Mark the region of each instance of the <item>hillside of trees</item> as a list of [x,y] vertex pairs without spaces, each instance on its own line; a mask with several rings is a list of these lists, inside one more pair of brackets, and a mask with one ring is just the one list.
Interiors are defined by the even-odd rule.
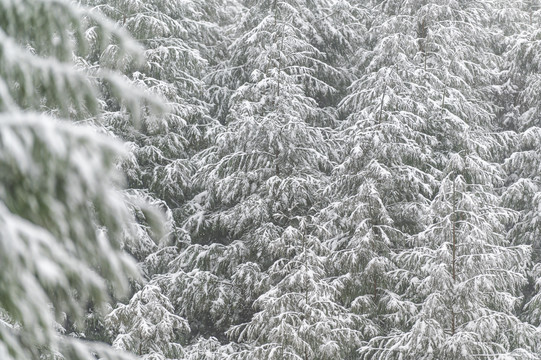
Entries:
[[541,2],[533,0],[0,0],[0,360],[478,360],[541,360]]

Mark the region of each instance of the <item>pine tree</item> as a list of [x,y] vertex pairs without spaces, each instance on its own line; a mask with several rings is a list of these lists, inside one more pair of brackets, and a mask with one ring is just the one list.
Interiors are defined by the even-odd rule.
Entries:
[[[282,350],[298,356],[313,356],[323,349],[325,358],[352,352],[359,340],[358,330],[350,330],[359,321],[334,302],[335,291],[327,275],[327,260],[321,262],[318,256],[323,256],[320,240],[310,234],[313,230],[308,226],[300,230],[298,225],[307,221],[322,200],[321,193],[335,155],[330,143],[330,129],[326,127],[335,123],[334,113],[320,97],[331,100],[336,90],[325,81],[330,78],[345,79],[338,70],[329,65],[316,40],[321,33],[314,24],[319,5],[281,1],[271,5],[267,2],[251,3],[237,30],[239,34],[229,49],[230,61],[206,79],[212,83],[217,106],[216,113],[225,125],[213,146],[197,155],[200,163],[195,179],[205,190],[191,202],[193,214],[185,224],[191,235],[192,243],[172,264],[170,297],[176,299],[176,306],[189,321],[194,333],[226,340],[225,331],[232,340],[242,343],[233,357],[280,356]],[[295,331],[295,318],[287,318],[287,309],[305,318],[306,332],[302,336]],[[287,321],[280,334],[271,334],[270,326],[280,319]],[[303,278],[311,284],[302,291],[287,283],[292,281],[298,284]],[[287,338],[305,340],[305,346],[288,343]],[[283,299],[282,315],[274,300],[278,296]],[[316,331],[326,327],[326,338],[317,338]],[[307,300],[302,309],[296,303],[301,294]],[[318,296],[324,294],[327,300],[318,303]],[[335,342],[324,350],[326,340]],[[329,310],[329,317],[322,316],[323,309]],[[288,278],[286,269],[296,273]],[[263,339],[272,339],[272,344],[266,344]],[[307,299],[304,292],[311,292]]]
[[[209,62],[201,54],[207,45],[211,46],[218,36],[218,30],[212,23],[189,18],[188,16],[196,17],[199,8],[204,6],[196,2],[176,7],[173,1],[139,2],[107,2],[90,0],[94,8],[112,16],[146,46],[145,61],[141,67],[123,67],[124,73],[137,85],[163,97],[169,106],[169,112],[164,116],[144,115],[140,128],[135,128],[125,121],[126,112],[111,102],[109,106],[110,113],[105,116],[110,131],[127,141],[132,157],[122,165],[129,176],[129,184],[131,188],[147,190],[155,197],[166,202],[169,208],[181,207],[186,198],[190,198],[190,175],[193,170],[188,158],[197,150],[205,147],[206,139],[212,121],[208,116],[208,105],[202,101],[205,89],[201,79]],[[116,48],[109,48],[97,53],[88,60],[93,61],[99,66],[115,59]],[[88,35],[94,42],[98,40],[93,32],[89,30]],[[197,35],[189,36],[189,32]]]
[[257,358],[274,359],[344,359],[355,358],[355,351],[364,335],[374,330],[366,329],[366,320],[339,304],[338,298],[341,292],[341,283],[334,281],[328,275],[330,264],[329,250],[325,248],[317,237],[310,235],[302,219],[298,229],[287,227],[280,238],[273,241],[272,247],[283,256],[266,270],[272,287],[255,301],[253,306],[258,311],[248,323],[232,327],[228,332],[232,336],[250,345],[248,349],[236,353],[232,358],[245,359]]
[[[428,144],[430,173],[434,176],[437,192],[435,198],[429,197],[431,207],[422,212],[413,212],[421,217],[412,224],[425,225],[416,231],[410,231],[404,246],[391,257],[397,268],[386,273],[394,280],[394,292],[402,299],[415,304],[409,314],[386,333],[373,339],[360,349],[363,358],[378,359],[410,358],[467,359],[479,356],[521,358],[536,358],[536,339],[539,335],[535,328],[519,320],[513,313],[519,302],[529,255],[528,247],[512,247],[505,239],[505,227],[512,223],[514,212],[501,206],[498,190],[503,184],[503,173],[499,164],[513,140],[512,134],[500,131],[493,122],[498,109],[494,103],[499,74],[492,70],[502,67],[502,60],[495,52],[494,38],[486,31],[492,15],[487,7],[473,1],[461,4],[451,3],[440,5],[435,2],[411,2],[410,7],[388,10],[401,13],[401,17],[391,16],[388,25],[401,27],[409,23],[403,19],[412,19],[405,35],[417,33],[408,47],[403,40],[399,42],[389,39],[387,44],[395,44],[405,50],[398,58],[402,60],[418,56],[417,66],[423,68],[425,80],[413,80],[410,85],[427,84],[419,92],[426,100],[411,103],[412,109],[405,116],[428,108],[433,127],[426,128],[432,140]],[[401,62],[394,73],[415,74],[415,69],[408,70]],[[513,327],[516,337],[501,331]],[[382,94],[382,114],[388,104]],[[394,87],[389,90],[394,95]]]
[[125,305],[118,305],[112,312],[107,315],[106,323],[114,333],[118,333],[113,343],[114,347],[129,351],[146,359],[176,359],[183,356],[183,350],[181,344],[189,333],[189,327],[186,320],[174,314],[174,309],[169,299],[162,293],[160,288],[153,284],[147,284],[144,288],[131,297],[130,302]]
[[405,246],[406,236],[419,232],[427,225],[425,216],[428,212],[428,204],[438,184],[434,147],[437,143],[441,118],[437,100],[441,93],[442,82],[439,78],[437,64],[426,61],[419,43],[427,40],[418,36],[417,16],[403,15],[399,22],[388,3],[376,3],[371,10],[364,11],[362,21],[368,32],[359,34],[362,45],[350,65],[356,78],[348,89],[348,93],[340,103],[339,112],[346,119],[341,123],[337,137],[340,148],[341,164],[334,169],[332,181],[326,192],[328,197],[335,200],[320,213],[320,219],[327,232],[325,245],[332,250],[333,274],[345,284],[339,300],[353,312],[365,318],[368,340],[376,333],[386,333],[412,315],[415,305],[394,292],[392,278],[387,273],[397,268],[392,260],[393,254]]
[[535,28],[539,21],[540,10],[534,2],[521,2],[508,6],[513,10],[513,14],[516,20],[515,25],[507,34],[507,46],[505,55],[508,61],[504,79],[507,81],[505,91],[506,97],[502,97],[502,106],[505,110],[503,117],[508,122],[513,124],[512,129],[518,132],[512,152],[505,161],[505,167],[508,185],[504,194],[505,204],[518,212],[520,216],[510,229],[508,237],[513,244],[520,245],[531,245],[533,251],[532,258],[533,262],[529,275],[529,284],[524,288],[525,306],[523,312],[524,318],[537,326],[540,322],[540,306],[539,283],[538,279],[541,245],[539,241],[538,208],[541,199],[539,195],[541,190],[538,177],[539,151],[539,102],[535,94],[539,88],[539,79],[538,72],[540,64],[535,55],[538,47],[539,31]]
[[[85,72],[75,67],[72,54],[82,55],[86,48],[84,19],[92,19],[104,44],[115,43],[129,58],[140,58],[140,49],[125,33],[106,20],[67,1],[0,1],[0,177],[0,255],[2,284],[0,288],[0,358],[8,359],[94,359],[96,355],[114,359],[126,358],[105,345],[82,341],[63,333],[61,324],[72,323],[81,324],[88,302],[100,308],[107,300],[112,287],[118,295],[127,290],[127,277],[139,277],[131,258],[120,250],[133,237],[130,217],[124,198],[118,191],[121,179],[114,166],[116,158],[123,153],[120,145],[97,132],[95,128],[70,123],[68,119],[83,119],[100,111],[96,98],[101,95]],[[145,100],[137,91],[119,79],[115,72],[99,73],[101,81],[111,83],[135,104]]]
[[[207,190],[195,199],[200,203],[192,205],[197,211],[186,221],[194,244],[181,255],[183,268],[211,271],[220,277],[233,278],[245,276],[234,274],[238,265],[238,272],[246,269],[239,264],[254,261],[260,271],[264,271],[276,258],[266,258],[267,236],[280,236],[284,229],[295,222],[295,217],[305,215],[317,200],[315,198],[321,179],[320,171],[329,167],[325,130],[307,124],[304,120],[317,111],[312,100],[304,96],[301,88],[288,76],[281,74],[281,96],[277,96],[278,82],[261,74],[257,84],[248,84],[239,90],[239,102],[231,112],[235,114],[225,132],[218,137],[216,146],[203,153],[205,165],[200,167],[197,177]],[[219,317],[210,320],[224,330],[232,323],[238,322],[250,313],[249,309],[254,298],[241,296],[234,287],[226,292],[241,302],[214,314]],[[216,286],[230,288],[218,277],[212,283]],[[184,304],[188,309],[195,304]],[[250,288],[255,285],[242,284]],[[241,309],[247,310],[243,315]]]
[[[136,256],[149,282],[134,286],[138,290],[127,304],[118,304],[108,317],[107,325],[114,346],[151,359],[177,358],[183,354],[182,346],[188,343],[190,329],[172,304],[174,298],[167,298],[169,285],[160,289],[153,278],[169,270],[167,264],[177,256],[179,251],[189,240],[189,235],[179,227],[183,217],[185,202],[193,196],[192,174],[194,170],[190,157],[198,151],[205,148],[214,132],[216,122],[208,116],[209,106],[205,101],[206,89],[202,79],[214,57],[219,55],[219,43],[222,39],[218,25],[212,21],[222,21],[223,13],[214,2],[196,1],[184,2],[180,7],[177,1],[87,1],[97,10],[109,15],[145,45],[145,61],[138,67],[128,66],[121,68],[125,75],[137,86],[163,97],[168,104],[168,112],[157,116],[145,112],[140,127],[135,127],[125,121],[127,112],[113,101],[107,99],[108,113],[104,115],[108,131],[128,141],[130,156],[121,165],[128,175],[132,208],[139,222],[138,237],[128,250]],[[146,200],[143,204],[152,203],[165,214],[167,225],[165,233],[157,234],[148,231],[154,215],[148,209],[141,206],[141,198]],[[114,59],[117,49],[108,48],[87,58],[98,68]],[[95,42],[99,38],[90,30],[87,35]],[[137,314],[136,318],[130,318],[130,314]],[[171,326],[159,325],[161,321]],[[156,308],[160,309],[158,317]]]
[[419,305],[417,312],[402,325],[404,330],[397,329],[388,334],[373,339],[360,350],[364,359],[395,359],[406,358],[429,359],[472,359],[480,356],[531,359],[537,358],[539,331],[534,327],[521,321],[513,313],[520,300],[520,291],[526,279],[524,275],[529,258],[529,248],[525,246],[510,247],[505,238],[504,227],[514,213],[500,206],[499,199],[486,184],[468,183],[462,175],[456,175],[464,164],[457,154],[451,166],[454,170],[443,181],[439,192],[431,204],[433,225],[410,239],[414,247],[397,255],[395,259],[401,268],[393,272],[407,297]]
[[[324,0],[312,1],[297,0],[271,1],[241,1],[246,10],[234,29],[234,41],[229,48],[229,60],[220,65],[206,79],[212,83],[210,92],[216,106],[215,115],[224,124],[232,106],[229,102],[235,91],[261,73],[268,76],[271,71],[293,76],[296,83],[303,85],[306,95],[314,99],[320,107],[331,111],[339,96],[339,90],[347,85],[347,76],[338,68],[340,61],[332,58],[333,54],[340,55],[352,47],[345,34],[337,29],[337,24],[332,21],[330,2]],[[328,115],[321,119],[320,125],[332,125]],[[337,46],[339,50],[331,52],[331,45]],[[275,79],[279,83],[281,79]]]

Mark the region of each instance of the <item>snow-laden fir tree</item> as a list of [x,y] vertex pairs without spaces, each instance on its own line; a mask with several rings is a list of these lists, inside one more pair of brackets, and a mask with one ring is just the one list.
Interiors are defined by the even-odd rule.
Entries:
[[[205,147],[214,133],[214,122],[208,116],[209,105],[204,102],[206,88],[201,79],[210,63],[219,59],[223,37],[217,24],[225,21],[227,9],[222,9],[213,1],[188,1],[180,4],[176,1],[88,1],[94,10],[108,14],[146,46],[143,65],[122,67],[122,72],[137,86],[159,95],[166,100],[169,112],[157,116],[146,112],[142,117],[141,126],[135,127],[126,120],[127,112],[112,99],[106,99],[108,112],[103,115],[108,131],[126,140],[130,156],[121,165],[128,175],[133,210],[139,221],[137,239],[128,250],[137,256],[148,280],[157,274],[168,271],[167,264],[190,238],[177,224],[183,220],[184,202],[192,196],[191,176],[194,169],[190,161],[192,154]],[[121,304],[108,316],[107,323],[113,345],[152,359],[171,359],[183,356],[182,346],[188,342],[190,329],[183,319],[178,316],[179,310],[172,306],[166,289],[171,285],[160,288],[154,281],[137,286],[137,291],[128,304]],[[163,234],[154,234],[148,231],[149,213],[139,205],[138,197],[155,204],[166,213],[167,231]],[[86,61],[91,62],[96,69],[112,61],[116,63],[117,48],[109,47],[103,51],[98,48]],[[96,43],[100,39],[91,27],[86,35]]]
[[269,359],[352,359],[357,357],[355,352],[364,337],[375,332],[364,318],[353,313],[340,304],[341,284],[328,277],[331,259],[330,252],[317,237],[309,234],[309,224],[302,218],[296,228],[291,226],[285,229],[280,238],[272,241],[272,250],[282,256],[267,269],[266,274],[272,287],[254,302],[253,307],[258,310],[249,323],[233,326],[227,334],[247,344],[249,348],[236,352],[231,358],[238,359],[264,358]]
[[[202,154],[204,163],[196,177],[205,185],[206,191],[194,198],[193,205],[196,212],[188,219],[187,226],[191,233],[193,245],[185,250],[175,262],[186,271],[195,271],[194,276],[208,277],[215,288],[206,289],[220,297],[234,297],[224,304],[213,296],[199,303],[184,297],[178,298],[191,301],[180,307],[186,311],[204,306],[209,310],[218,305],[224,307],[210,312],[207,327],[212,323],[224,332],[230,324],[249,319],[251,303],[259,296],[265,284],[258,285],[263,272],[278,258],[268,249],[270,241],[277,241],[286,227],[296,223],[295,217],[304,217],[317,202],[317,193],[324,179],[322,171],[330,167],[326,131],[303,121],[318,111],[314,101],[303,94],[302,88],[293,82],[292,77],[282,74],[270,74],[281,77],[281,83],[261,73],[256,84],[247,84],[239,90],[238,104],[230,112],[235,115],[224,132],[217,139],[217,144]],[[199,272],[204,269],[213,273],[205,276]],[[227,278],[241,282],[232,286]],[[197,320],[202,320],[200,311]],[[279,85],[281,94],[277,95]],[[255,263],[249,267],[247,262]],[[197,296],[205,297],[203,292]]]
[[[215,44],[219,38],[219,29],[202,15],[209,5],[195,1],[178,6],[175,1],[135,2],[88,1],[98,10],[113,17],[145,45],[145,63],[140,67],[123,67],[124,74],[136,84],[165,98],[170,110],[167,114],[160,116],[145,115],[140,128],[135,128],[125,121],[126,113],[112,101],[108,101],[109,113],[105,115],[110,131],[128,141],[129,150],[132,157],[122,165],[129,176],[130,188],[145,189],[172,208],[178,208],[190,194],[190,175],[193,169],[188,159],[192,153],[205,146],[208,136],[212,131],[212,121],[208,116],[208,105],[202,101],[205,89],[201,80],[208,63],[202,52],[210,52],[207,48]],[[97,67],[110,62],[116,62],[117,47],[110,47],[86,59]],[[99,39],[91,27],[86,35],[97,43]]]
[[[313,97],[331,95],[335,89],[324,80],[335,75],[340,80],[340,72],[325,62],[325,55],[312,42],[318,36],[313,14],[309,23],[305,12],[319,7],[298,2],[279,1],[273,4],[255,2],[243,18],[243,26],[237,30],[240,34],[230,47],[231,62],[208,77],[208,81],[227,84],[227,101],[218,103],[226,126],[212,147],[198,155],[201,165],[196,177],[205,190],[191,202],[194,212],[186,224],[193,243],[174,262],[170,280],[171,296],[196,333],[215,336],[225,341],[224,333],[233,325],[228,334],[232,340],[241,342],[241,349],[232,356],[245,358],[291,356],[330,358],[352,353],[359,343],[360,333],[356,325],[360,320],[335,303],[336,290],[328,278],[326,254],[317,237],[312,236],[310,225],[299,229],[299,223],[311,222],[307,216],[314,213],[322,199],[320,195],[335,152],[329,144],[330,130],[320,126],[334,123],[334,113]],[[271,327],[283,320],[284,324],[277,333]],[[296,329],[300,323],[305,323],[302,335]],[[325,329],[325,336],[317,337],[317,329]],[[318,295],[326,296],[326,301],[318,302]],[[296,314],[287,318],[287,308]],[[290,278],[286,269],[295,273]],[[296,303],[304,298],[304,305]]]
[[507,82],[503,90],[507,97],[502,98],[502,106],[506,111],[503,115],[503,121],[512,124],[511,128],[517,131],[516,141],[513,151],[505,161],[505,168],[507,172],[509,184],[504,195],[505,204],[520,214],[508,233],[509,240],[514,244],[519,245],[523,244],[532,246],[533,269],[530,273],[530,283],[524,290],[526,306],[523,314],[527,320],[538,326],[541,321],[541,302],[539,277],[540,271],[539,263],[541,259],[541,244],[539,240],[541,232],[539,220],[539,205],[541,205],[541,185],[539,176],[540,162],[539,152],[540,146],[539,140],[540,132],[540,104],[537,94],[541,84],[539,75],[540,63],[538,57],[540,33],[537,28],[540,20],[541,10],[534,2],[525,2],[521,4],[515,4],[517,30],[507,35],[507,49],[506,56],[508,63],[504,77]]
[[147,360],[155,360],[176,359],[184,357],[182,345],[190,330],[186,320],[174,314],[174,308],[170,301],[162,292],[159,286],[150,282],[132,296],[128,304],[120,304],[107,315],[106,322],[113,332],[118,333],[113,343],[113,347],[132,352]]
[[412,249],[402,251],[394,258],[399,268],[391,273],[406,296],[416,305],[417,311],[397,328],[387,334],[376,337],[360,350],[363,359],[474,359],[479,357],[521,359],[537,359],[540,333],[534,326],[523,322],[513,314],[521,299],[520,292],[526,280],[525,273],[530,254],[528,246],[510,246],[505,237],[505,225],[515,213],[502,207],[498,196],[494,195],[490,185],[479,183],[468,183],[465,179],[466,172],[483,171],[481,167],[467,169],[467,163],[470,159],[455,155],[449,167],[449,174],[442,182],[439,192],[431,204],[430,220],[434,223],[427,229],[411,238]]
[[[122,180],[115,168],[115,161],[123,152],[119,144],[98,133],[95,128],[72,124],[67,118],[82,119],[94,115],[100,111],[97,101],[100,93],[85,72],[75,68],[72,54],[83,55],[86,47],[84,19],[92,19],[104,45],[115,43],[126,56],[136,59],[142,55],[140,49],[125,33],[100,16],[66,1],[0,1],[0,224],[0,260],[1,264],[0,307],[0,358],[8,359],[93,359],[97,356],[113,359],[126,357],[114,352],[106,345],[82,341],[63,333],[62,324],[75,322],[81,324],[84,311],[89,302],[100,308],[107,300],[112,286],[119,295],[127,290],[127,276],[138,277],[133,261],[120,248],[132,236],[131,219],[124,198],[117,189]],[[144,99],[115,74],[104,67],[98,76],[135,104]],[[65,120],[51,115],[64,115]]]
[[215,104],[215,115],[224,123],[232,106],[229,101],[235,90],[250,80],[255,70],[268,75],[272,70],[292,75],[298,83],[304,85],[305,94],[315,99],[322,108],[334,105],[339,98],[339,90],[347,86],[347,77],[342,70],[337,68],[344,54],[348,54],[353,46],[346,32],[340,31],[340,9],[335,10],[330,2],[325,0],[311,1],[298,0],[274,1],[249,0],[240,2],[244,7],[243,16],[231,30],[235,39],[229,50],[228,60],[217,66],[215,71],[206,78],[211,84],[210,93]]
[[326,246],[332,249],[333,274],[344,285],[341,297],[342,304],[354,312],[365,317],[371,326],[372,332],[385,332],[411,315],[413,304],[392,291],[392,283],[386,273],[395,268],[391,258],[395,250],[403,248],[405,236],[422,230],[426,224],[424,216],[428,211],[428,203],[436,188],[438,172],[435,168],[434,147],[437,142],[437,130],[440,125],[439,108],[443,85],[439,77],[439,64],[427,60],[419,43],[426,40],[418,36],[418,19],[414,16],[397,16],[383,3],[373,5],[371,10],[363,12],[363,22],[368,31],[359,35],[362,39],[362,46],[351,60],[352,71],[357,78],[348,89],[348,93],[340,104],[339,111],[346,119],[341,123],[337,137],[340,144],[341,164],[334,169],[331,185],[326,190],[327,197],[334,200],[320,213],[319,220],[326,231]]
[[[394,280],[394,293],[414,305],[408,317],[399,321],[390,331],[375,338],[360,349],[362,357],[368,359],[472,359],[480,356],[518,358],[536,358],[538,332],[535,328],[520,321],[513,313],[520,302],[520,291],[525,281],[525,271],[529,256],[528,247],[512,247],[505,237],[505,229],[513,220],[514,212],[502,206],[497,190],[503,185],[503,171],[496,162],[503,160],[513,136],[495,127],[497,83],[502,60],[494,52],[494,37],[487,30],[492,14],[489,8],[475,2],[441,4],[435,2],[410,2],[408,7],[393,9],[392,13],[400,10],[401,16],[390,16],[396,26],[404,26],[408,17],[415,26],[404,33],[417,41],[406,48],[420,56],[418,63],[424,72],[425,82],[420,79],[411,82],[413,87],[425,83],[419,94],[426,94],[425,102],[412,102],[414,111],[430,109],[430,123],[425,128],[432,137],[428,159],[438,190],[436,196],[419,216],[416,225],[425,224],[418,231],[412,233],[403,250],[396,251],[392,258],[397,268],[386,273]],[[385,95],[382,95],[381,110],[386,108]],[[395,70],[398,74],[404,67],[400,64]],[[512,334],[502,329],[514,329]]]

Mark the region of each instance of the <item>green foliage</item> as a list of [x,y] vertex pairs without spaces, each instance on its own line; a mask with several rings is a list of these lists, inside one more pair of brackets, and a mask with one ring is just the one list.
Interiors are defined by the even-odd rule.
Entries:
[[[87,304],[92,303],[99,309],[108,299],[112,287],[117,295],[127,294],[129,277],[139,278],[133,259],[121,250],[134,234],[131,217],[124,197],[119,191],[122,180],[115,168],[116,159],[123,154],[121,146],[92,127],[76,125],[44,114],[62,114],[76,119],[98,114],[100,110],[97,99],[100,93],[86,73],[75,67],[72,54],[84,55],[88,44],[84,37],[86,19],[92,19],[105,44],[115,42],[123,54],[133,60],[141,57],[140,49],[127,34],[105,19],[66,1],[7,1],[0,1],[0,132],[0,259],[1,263],[0,310],[4,319],[0,325],[0,358],[8,359],[94,359],[95,355],[120,359],[129,357],[114,352],[107,346],[80,341],[73,337],[61,335],[62,328],[56,323],[73,322],[81,329]],[[151,96],[137,96],[125,82],[117,80],[118,75],[105,69],[98,76],[104,81],[113,82],[138,104]]]
[[[136,241],[127,241],[125,248],[137,257],[150,283],[135,285],[139,291],[127,305],[119,304],[107,319],[114,344],[152,360],[179,357],[190,359],[471,359],[479,357],[529,359],[539,358],[539,331],[532,324],[539,324],[538,270],[530,260],[538,261],[538,88],[537,61],[539,10],[532,1],[423,0],[397,1],[255,0],[237,1],[90,1],[92,7],[114,18],[146,46],[144,62],[120,61],[119,44],[100,46],[103,36],[92,27],[96,20],[88,19],[89,56],[79,62],[95,75],[103,65],[119,69],[135,84],[165,98],[170,110],[157,116],[142,107],[139,128],[129,122],[127,105],[112,98],[113,90],[100,79],[105,130],[127,141],[128,156],[118,165],[128,174],[130,207],[139,222]],[[165,212],[168,226],[164,232],[154,232],[149,226],[157,215],[140,204],[140,196]]]

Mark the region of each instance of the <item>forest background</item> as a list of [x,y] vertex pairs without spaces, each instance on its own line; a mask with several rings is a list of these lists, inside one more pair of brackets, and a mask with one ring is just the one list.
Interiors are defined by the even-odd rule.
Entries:
[[541,359],[541,122],[541,5],[533,0],[123,0],[0,0],[0,358],[8,360],[179,359],[285,359],[308,360],[363,359]]

